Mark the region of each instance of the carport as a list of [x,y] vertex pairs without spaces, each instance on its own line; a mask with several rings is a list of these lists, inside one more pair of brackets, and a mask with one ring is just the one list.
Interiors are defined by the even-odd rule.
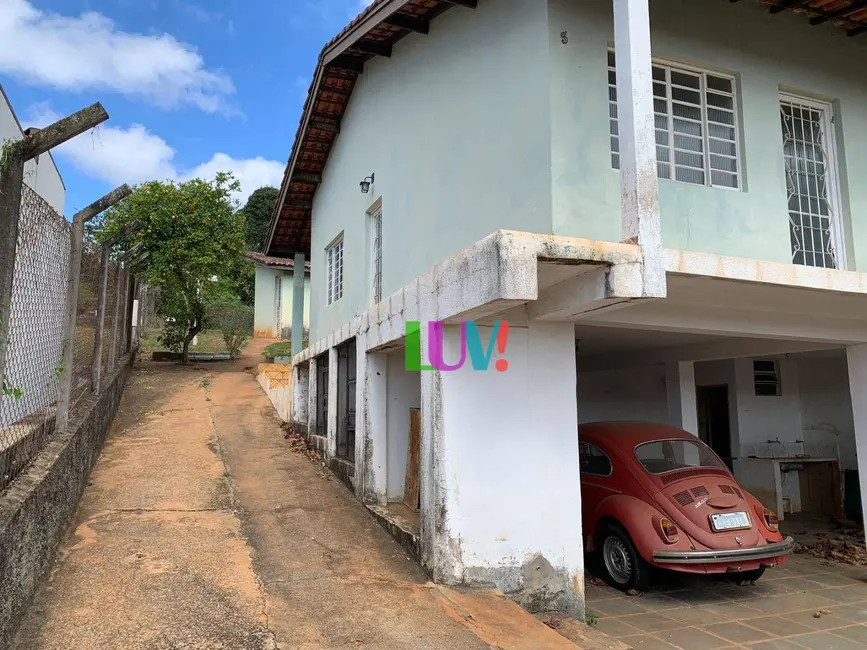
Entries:
[[867,296],[855,293],[824,291],[809,287],[669,273],[667,299],[629,304],[582,314],[575,327],[578,350],[578,406],[580,422],[623,419],[667,422],[701,436],[725,459],[743,485],[784,518],[802,512],[839,517],[859,518],[858,446],[867,458],[867,429],[852,405],[864,402],[865,386],[856,380],[864,365],[863,343],[867,342]]

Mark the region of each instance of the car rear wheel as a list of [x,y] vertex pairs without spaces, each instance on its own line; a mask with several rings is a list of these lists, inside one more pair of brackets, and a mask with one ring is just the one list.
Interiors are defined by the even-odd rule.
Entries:
[[649,587],[651,566],[639,555],[625,530],[621,526],[611,525],[603,534],[599,549],[602,563],[612,585],[624,591],[635,590],[644,591]]

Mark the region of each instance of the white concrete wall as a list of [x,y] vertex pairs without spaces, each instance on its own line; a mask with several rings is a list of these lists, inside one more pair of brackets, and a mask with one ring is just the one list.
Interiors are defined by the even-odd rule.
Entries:
[[410,408],[421,408],[421,384],[419,373],[405,370],[404,351],[388,353],[387,364],[387,497],[389,501],[402,501],[404,493],[409,436]]
[[[279,338],[281,333],[277,331],[276,296],[276,280],[278,276],[282,277],[282,297],[281,304],[283,329],[291,328],[292,322],[292,304],[294,292],[294,272],[275,269],[256,264],[254,311],[254,332],[257,337],[270,338]],[[305,285],[304,326],[309,328],[310,316],[310,278],[306,277]]]
[[803,434],[802,438],[805,442],[826,446],[830,444],[839,448],[842,469],[857,469],[855,434],[852,411],[852,402],[849,387],[847,362],[844,354],[838,357],[801,358],[797,360],[797,365],[800,394],[800,414]]
[[581,372],[579,359],[578,403],[578,416],[580,422],[620,420],[668,423],[670,418],[666,384],[665,366],[660,365],[646,366],[620,370],[588,372]]
[[780,371],[781,390],[782,394],[778,396],[755,396],[753,365],[753,359],[738,359],[734,361],[737,391],[738,425],[741,452],[743,455],[745,445],[769,445],[768,441],[778,439],[783,443],[796,441],[802,439],[802,432],[797,367],[793,361],[785,358],[778,360]]
[[[445,517],[437,526],[449,539],[439,538],[445,552],[452,555],[452,576],[436,576],[464,582],[492,582],[505,591],[516,590],[524,577],[523,568],[540,553],[570,584],[568,589],[580,589],[583,565],[580,485],[578,467],[574,345],[574,327],[564,323],[511,328],[508,344],[508,372],[474,371],[469,364],[454,372],[421,373],[433,376],[431,403],[438,402],[439,413],[424,411],[425,435],[440,453],[433,482],[442,492],[433,502],[442,497]],[[458,327],[449,327],[446,334],[445,355],[447,359],[460,358]],[[480,328],[483,341],[491,335],[491,328]]]
[[[58,170],[51,155],[47,153],[25,163],[25,183],[44,199],[60,214],[64,214],[66,190]],[[0,87],[0,146],[8,140],[17,140],[23,137],[22,128],[5,94]]]
[[[383,296],[391,294],[448,257],[501,228],[543,233],[551,231],[550,123],[547,72],[548,61],[546,4],[537,0],[480,0],[476,10],[452,9],[436,19],[428,35],[410,35],[395,45],[392,58],[377,57],[366,64],[356,86],[314,202],[312,241],[312,341],[322,338],[368,308],[371,302],[367,209],[381,196],[383,211]],[[331,306],[326,305],[325,247],[343,231],[344,235],[344,297]],[[376,180],[369,195],[360,194],[359,181],[374,172]]]

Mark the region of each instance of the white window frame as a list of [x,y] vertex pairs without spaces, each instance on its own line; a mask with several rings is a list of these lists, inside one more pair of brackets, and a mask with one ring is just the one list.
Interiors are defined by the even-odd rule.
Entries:
[[[822,120],[821,127],[824,131],[825,139],[825,152],[827,156],[827,167],[830,173],[826,174],[826,182],[830,211],[831,235],[835,250],[838,271],[847,269],[846,252],[842,216],[842,199],[840,183],[840,170],[838,161],[837,142],[834,120],[834,108],[832,103],[815,99],[809,97],[780,91],[778,104],[785,102],[793,102],[822,112]],[[788,216],[788,204],[785,210]],[[816,268],[828,268],[826,267],[812,267]]]
[[325,249],[326,263],[326,293],[327,305],[332,305],[343,297],[343,285],[344,277],[343,273],[344,263],[344,237],[342,232],[338,237],[333,240]]
[[[740,87],[736,76],[732,74],[661,58],[652,58],[652,66],[660,67],[666,70],[667,115],[669,122],[667,128],[669,143],[658,147],[666,146],[670,153],[669,165],[671,176],[667,177],[658,174],[658,178],[695,186],[743,192],[746,182],[743,163],[739,114]],[[671,70],[700,75],[701,85],[698,90],[701,97],[702,154],[704,165],[704,184],[676,179],[676,170],[673,120],[674,118],[671,79]],[[709,134],[707,92],[723,95],[728,93],[707,87],[707,74],[731,82],[731,86],[733,125],[720,125],[734,130],[734,143],[735,153],[737,187],[714,184],[712,174],[715,170],[732,176],[732,172],[711,169]],[[619,146],[617,152],[613,151],[612,140],[616,137],[619,143],[619,116],[611,117],[611,106],[617,106],[616,101],[611,101],[610,90],[617,85],[612,85],[609,77],[609,150],[612,168],[619,170]],[[612,122],[618,122],[618,135],[612,133]],[[608,65],[607,70],[616,74],[616,66]],[[614,55],[614,48],[608,48],[608,55]],[[728,158],[732,156],[713,152],[713,154]],[[618,162],[615,166],[615,154]],[[729,142],[718,138],[713,139]],[[659,99],[654,94],[654,100]]]
[[383,212],[381,200],[378,200],[367,212],[369,218],[370,236],[370,274],[372,298],[373,304],[378,304],[382,299],[382,257],[383,253],[382,244],[382,224]]

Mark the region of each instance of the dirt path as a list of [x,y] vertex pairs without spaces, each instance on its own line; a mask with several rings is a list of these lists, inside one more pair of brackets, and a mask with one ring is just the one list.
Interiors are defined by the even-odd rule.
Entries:
[[133,373],[109,439],[78,510],[75,528],[61,546],[52,576],[36,597],[14,645],[20,650],[183,649],[279,649],[318,650],[353,647],[376,649],[512,649],[576,648],[511,603],[490,592],[465,593],[436,587],[382,530],[343,486],[304,456],[290,452],[269,401],[245,367],[260,359],[256,345],[245,362],[188,368],[171,365],[148,365]]

